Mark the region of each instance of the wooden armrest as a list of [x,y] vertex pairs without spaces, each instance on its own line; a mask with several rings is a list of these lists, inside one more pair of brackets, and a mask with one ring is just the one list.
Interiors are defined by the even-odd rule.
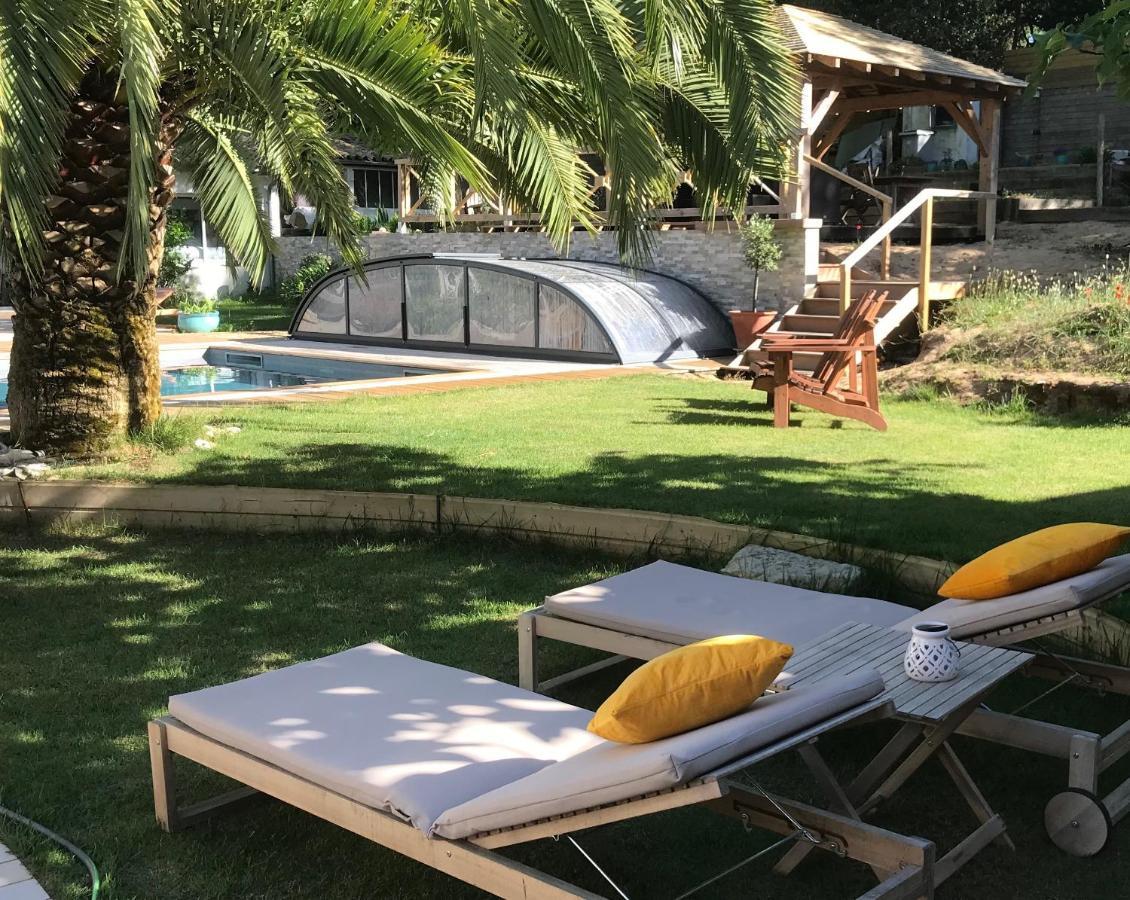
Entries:
[[862,351],[873,350],[877,347],[873,344],[855,344],[847,341],[835,339],[809,339],[807,340],[797,340],[775,346],[770,342],[763,342],[760,349],[765,352],[772,353],[788,353],[810,351],[850,351],[855,350]]

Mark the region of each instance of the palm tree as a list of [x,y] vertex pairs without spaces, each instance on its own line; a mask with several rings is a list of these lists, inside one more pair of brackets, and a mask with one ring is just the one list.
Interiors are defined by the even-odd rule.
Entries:
[[154,287],[176,172],[193,183],[204,214],[235,258],[258,276],[273,247],[257,203],[251,173],[261,172],[317,205],[321,227],[350,262],[359,261],[350,196],[335,155],[333,134],[350,132],[377,150],[414,153],[440,207],[456,173],[473,186],[541,210],[552,238],[564,246],[576,222],[593,226],[587,182],[575,148],[598,151],[615,174],[609,208],[626,257],[647,254],[647,211],[668,197],[681,169],[693,169],[702,205],[742,206],[751,175],[777,175],[783,146],[795,124],[795,77],[776,33],[773,5],[762,0],[289,0],[6,0],[0,7],[0,233],[16,316],[8,399],[13,435],[27,444],[73,453],[100,452],[117,434],[153,423],[160,411]]

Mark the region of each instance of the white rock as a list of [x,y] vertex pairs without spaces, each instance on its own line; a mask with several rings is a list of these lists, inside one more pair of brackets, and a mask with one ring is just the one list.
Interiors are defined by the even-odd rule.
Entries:
[[845,592],[864,574],[858,566],[810,557],[788,551],[756,545],[749,545],[738,551],[722,570],[724,574],[834,593]]
[[39,458],[42,454],[38,454],[33,451],[16,448],[10,448],[0,456],[0,466],[8,466],[17,465],[27,460]]
[[216,434],[216,430],[213,426],[207,425],[209,426],[205,426],[203,430],[205,435],[208,437],[212,437]]
[[194,445],[197,449],[204,450],[209,450],[214,448],[216,444],[203,438],[199,438],[194,441]]
[[224,429],[225,433],[230,434],[238,434],[242,431],[241,427],[235,425],[231,425]]

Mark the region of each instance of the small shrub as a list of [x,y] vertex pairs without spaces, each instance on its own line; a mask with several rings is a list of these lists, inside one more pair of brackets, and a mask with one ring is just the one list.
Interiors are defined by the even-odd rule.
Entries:
[[303,258],[294,273],[280,282],[277,291],[278,298],[283,303],[292,307],[296,306],[311,286],[327,274],[333,266],[333,261],[331,257],[325,254],[310,254]]
[[212,312],[216,310],[216,300],[206,297],[193,287],[179,286],[174,294],[173,304],[180,313],[189,314],[196,314]]
[[199,422],[187,417],[178,417],[162,416],[150,425],[131,433],[130,440],[135,444],[148,447],[163,453],[173,453],[190,446],[200,432]]
[[354,225],[357,234],[365,235],[382,230],[389,232],[396,232],[400,220],[395,213],[391,214],[384,210],[378,210],[373,216],[366,216],[355,212]]
[[192,267],[193,255],[184,247],[193,241],[195,236],[186,213],[180,210],[170,210],[167,215],[163,254],[157,280],[158,287],[174,287]]

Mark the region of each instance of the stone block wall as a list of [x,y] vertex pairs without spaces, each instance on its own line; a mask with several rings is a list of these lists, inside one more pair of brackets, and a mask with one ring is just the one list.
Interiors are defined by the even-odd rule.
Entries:
[[[646,268],[681,280],[698,289],[724,311],[734,307],[749,308],[752,290],[752,272],[745,267],[737,234],[721,225],[713,232],[677,230],[656,233],[652,259]],[[508,257],[542,258],[560,256],[545,235],[529,232],[513,233],[439,232],[432,233],[374,234],[362,239],[370,258],[376,259],[399,255],[439,253],[497,254]],[[777,220],[777,234],[784,250],[779,271],[762,274],[759,307],[783,309],[802,299],[807,285],[814,284],[818,269],[819,241],[818,220]],[[309,253],[322,252],[337,257],[324,238],[279,237],[279,252],[276,259],[276,277],[286,277]],[[570,259],[617,263],[616,234],[605,231],[596,235],[576,234],[567,255]]]

